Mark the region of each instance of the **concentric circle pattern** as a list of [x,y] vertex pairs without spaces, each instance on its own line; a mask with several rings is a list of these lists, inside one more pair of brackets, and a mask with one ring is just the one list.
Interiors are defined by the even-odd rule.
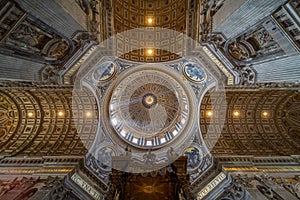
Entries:
[[154,147],[164,145],[177,137],[185,126],[187,121],[187,117],[189,113],[189,105],[185,91],[179,83],[171,76],[161,71],[153,70],[142,70],[131,74],[117,84],[112,95],[109,108],[110,118],[112,125],[121,138],[132,145],[142,147]]
[[145,94],[142,98],[142,102],[143,106],[149,109],[150,108],[156,105],[157,103],[157,98],[154,94],[150,93]]

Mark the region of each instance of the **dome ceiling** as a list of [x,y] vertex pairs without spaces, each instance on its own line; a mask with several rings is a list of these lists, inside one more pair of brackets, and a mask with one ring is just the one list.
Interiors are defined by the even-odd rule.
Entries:
[[[99,120],[98,128],[94,133],[94,142],[87,155],[86,166],[90,170],[106,184],[109,170],[114,169],[129,172],[147,172],[160,169],[168,165],[181,155],[195,155],[198,160],[188,161],[188,172],[191,176],[190,183],[196,181],[205,170],[212,164],[210,153],[203,141],[198,122],[200,101],[206,90],[214,85],[215,79],[200,61],[194,58],[182,59],[160,63],[145,63],[128,61],[111,56],[102,58],[92,66],[86,65],[87,69],[81,72],[86,75],[77,77],[75,86],[73,90],[74,94],[79,93],[82,87],[86,88],[92,92],[97,100]],[[77,102],[73,102],[75,107],[80,107]]]
[[180,134],[185,127],[188,121],[187,117],[190,113],[188,108],[190,107],[186,92],[183,86],[179,85],[176,80],[169,75],[154,68],[150,64],[144,67],[153,69],[131,72],[130,75],[122,76],[121,81],[116,87],[110,101],[110,118],[116,132],[121,135],[121,137],[135,146],[142,147],[156,147],[164,145]]

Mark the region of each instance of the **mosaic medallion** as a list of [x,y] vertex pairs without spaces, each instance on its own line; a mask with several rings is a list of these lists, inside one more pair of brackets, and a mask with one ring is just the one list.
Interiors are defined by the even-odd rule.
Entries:
[[101,169],[106,170],[111,170],[112,161],[112,157],[117,155],[116,154],[115,151],[110,147],[109,147],[105,146],[107,147],[103,147],[99,149],[98,149],[95,155],[97,162],[97,164]]
[[97,82],[104,82],[108,81],[112,79],[116,73],[117,69],[116,68],[116,64],[110,61],[105,61],[107,62],[103,62],[93,73],[93,79]]
[[192,82],[199,84],[203,83],[207,80],[207,76],[205,72],[200,68],[199,64],[191,62],[185,62],[183,66],[183,73],[186,78]]
[[184,155],[187,156],[187,164],[188,170],[192,170],[196,168],[198,168],[201,163],[202,159],[203,156],[201,151],[198,147],[192,146],[190,147],[185,151]]

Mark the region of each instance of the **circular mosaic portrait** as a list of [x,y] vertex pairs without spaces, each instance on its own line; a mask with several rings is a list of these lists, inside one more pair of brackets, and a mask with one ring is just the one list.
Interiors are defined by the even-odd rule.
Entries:
[[203,83],[207,80],[207,76],[205,72],[200,68],[199,64],[191,62],[185,62],[183,66],[183,73],[186,78],[192,82],[199,84]]
[[107,171],[111,170],[112,161],[112,157],[117,155],[116,154],[115,152],[111,147],[107,147],[107,146],[98,149],[95,156],[97,161],[97,165],[104,170],[108,170]]
[[116,64],[110,61],[105,61],[107,62],[103,62],[93,73],[93,79],[97,82],[105,82],[110,80],[115,76],[117,69]]
[[192,146],[188,148],[187,148],[184,153],[185,156],[187,156],[187,164],[188,170],[192,170],[199,167],[200,163],[201,165],[202,157],[203,157],[202,154],[201,150],[197,147],[196,146]]

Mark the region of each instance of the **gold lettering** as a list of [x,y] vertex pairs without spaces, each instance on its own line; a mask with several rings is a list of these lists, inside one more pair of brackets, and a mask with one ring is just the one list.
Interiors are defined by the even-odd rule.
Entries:
[[103,196],[94,189],[94,188],[84,181],[84,179],[83,179],[77,174],[73,174],[71,178],[73,181],[91,196],[96,200],[100,200],[102,197]]
[[219,174],[210,182],[197,194],[197,200],[201,200],[204,197],[219,184],[226,178],[226,174],[222,172]]

